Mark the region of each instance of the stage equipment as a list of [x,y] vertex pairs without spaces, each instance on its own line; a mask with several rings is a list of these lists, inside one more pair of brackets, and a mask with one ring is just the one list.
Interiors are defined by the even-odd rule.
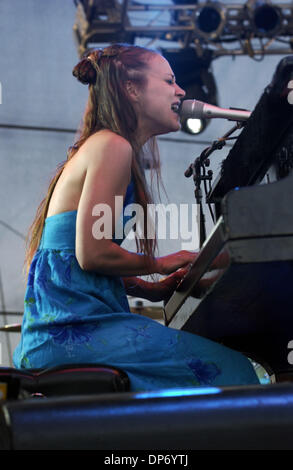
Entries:
[[271,36],[271,37],[280,33],[282,28],[282,21],[283,21],[281,8],[279,6],[275,6],[270,3],[266,1],[261,0],[256,2],[252,1],[247,4],[250,19],[253,29],[255,33],[261,36]]
[[138,2],[134,0],[74,0],[77,10],[75,23],[73,28],[79,55],[82,55],[89,47],[112,42],[124,42],[133,43],[142,38],[148,39],[154,47],[158,47],[158,42],[165,41],[176,43],[179,48],[195,46],[199,55],[207,49],[212,52],[213,58],[226,55],[230,56],[247,55],[253,58],[258,59],[268,54],[287,55],[292,53],[293,35],[293,2],[282,3],[265,0],[249,0],[245,3],[223,3],[211,0],[194,2],[177,0],[167,3],[148,0]]
[[223,31],[227,21],[227,12],[225,6],[217,2],[206,2],[208,3],[199,6],[195,13],[195,30],[199,36],[205,37],[208,39],[215,39],[219,37]]
[[[186,330],[238,350],[261,365],[279,380],[283,376],[293,379],[293,363],[289,356],[293,329],[291,284],[293,275],[293,213],[289,202],[293,193],[293,110],[290,98],[293,69],[293,55],[280,60],[271,83],[267,86],[229,153],[222,163],[220,174],[212,185],[206,197],[208,204],[213,205],[214,227],[209,236],[201,240],[201,250],[194,264],[165,306],[165,321],[171,327]],[[223,145],[226,139],[220,139],[203,152],[187,170],[186,176],[194,175],[197,196],[202,181],[206,178],[203,167],[206,160],[217,147],[217,143]],[[201,225],[201,237],[205,228]],[[203,280],[208,288],[203,288]]]
[[73,29],[73,33],[77,48],[80,57],[89,49],[98,45],[116,42],[122,42],[133,43],[135,38],[135,32],[127,29],[131,27],[127,15],[128,5],[128,1],[119,2],[118,0],[73,0],[77,8],[76,13],[76,20]]
[[[150,466],[155,463],[163,463],[162,456],[169,454],[164,461],[173,468],[195,468],[198,460],[198,456],[187,451],[195,450],[292,450],[293,394],[293,384],[275,384],[266,386],[212,387],[204,387],[181,389],[173,389],[136,393],[127,392],[110,394],[84,395],[68,397],[64,396],[45,398],[35,398],[20,400],[10,400],[0,403],[0,450],[101,450],[95,461],[99,468],[99,457],[103,458],[100,465],[105,468],[105,462],[118,464],[116,455],[126,456],[137,455],[136,460]],[[177,466],[172,464],[171,455],[177,456]],[[157,458],[160,449],[161,461]],[[141,454],[141,450],[147,451]]]

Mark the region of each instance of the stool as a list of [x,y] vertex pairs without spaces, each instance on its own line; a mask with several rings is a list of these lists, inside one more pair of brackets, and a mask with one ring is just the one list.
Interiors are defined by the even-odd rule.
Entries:
[[50,397],[65,396],[88,395],[129,391],[130,387],[130,382],[127,374],[121,369],[107,365],[101,364],[68,364],[40,370],[22,369],[16,369],[9,367],[0,367],[0,391],[2,391],[2,399],[10,400],[14,400],[31,397]]

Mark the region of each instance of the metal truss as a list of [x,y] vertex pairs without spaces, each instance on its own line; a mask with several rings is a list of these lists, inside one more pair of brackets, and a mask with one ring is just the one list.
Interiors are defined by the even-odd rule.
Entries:
[[183,0],[174,0],[174,4],[167,0],[161,0],[160,4],[153,0],[74,0],[77,10],[75,23],[73,29],[80,57],[89,47],[112,42],[122,42],[135,43],[137,38],[147,38],[149,43],[163,42],[173,48],[181,48],[194,47],[198,56],[202,56],[207,48],[212,52],[213,59],[225,55],[233,56],[246,55],[256,59],[268,54],[285,55],[292,55],[293,43],[293,2],[278,3],[266,0],[261,3],[251,0],[241,4],[229,4],[212,1],[195,0],[192,4],[181,4]]

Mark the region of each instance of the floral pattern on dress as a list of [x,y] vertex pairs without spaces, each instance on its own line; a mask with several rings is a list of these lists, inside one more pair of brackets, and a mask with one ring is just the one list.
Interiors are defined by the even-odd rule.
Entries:
[[205,362],[199,359],[191,358],[187,363],[188,367],[191,369],[197,380],[201,385],[207,385],[212,384],[216,377],[221,374],[221,371],[217,365],[213,362]]
[[70,286],[71,282],[71,278],[72,270],[76,261],[75,255],[71,253],[65,252],[63,253],[62,253],[60,261],[61,261],[63,269],[60,269],[60,273],[65,283],[66,284]]
[[79,345],[85,343],[90,343],[92,336],[92,332],[96,330],[97,324],[79,324],[69,323],[65,325],[61,325],[53,322],[48,325],[48,332],[52,337],[54,342],[59,344],[66,345],[67,343]]

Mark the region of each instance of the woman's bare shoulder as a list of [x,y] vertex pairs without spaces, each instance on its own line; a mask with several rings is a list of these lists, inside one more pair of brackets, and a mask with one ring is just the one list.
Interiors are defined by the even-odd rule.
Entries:
[[132,152],[132,148],[130,143],[123,137],[107,129],[103,129],[95,133],[88,138],[85,144],[88,149],[101,149],[105,150],[110,149],[116,150],[115,149],[120,150],[120,152],[124,152],[128,153]]
[[129,179],[131,171],[133,154],[132,148],[130,144],[127,140],[111,131],[103,130],[91,135],[79,150],[79,159],[83,161],[86,175],[93,175],[94,177],[104,175],[116,169],[116,172],[121,175],[127,175],[127,179]]

